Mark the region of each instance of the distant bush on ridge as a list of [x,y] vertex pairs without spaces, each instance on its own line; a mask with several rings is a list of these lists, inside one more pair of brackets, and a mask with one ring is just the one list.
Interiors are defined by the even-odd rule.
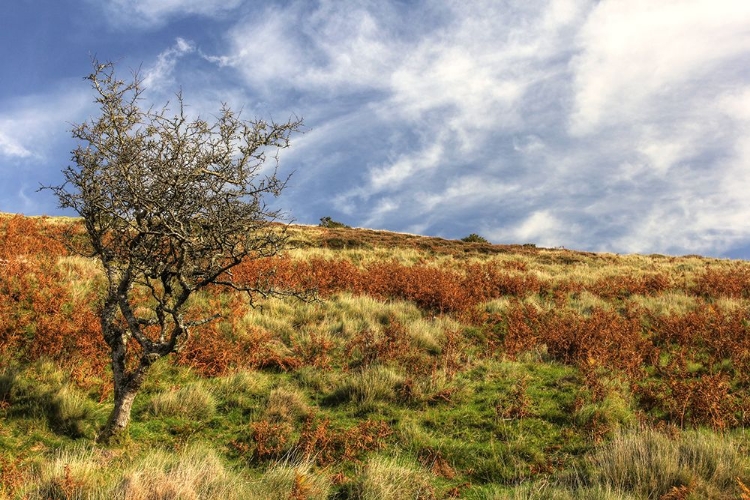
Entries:
[[325,216],[320,219],[319,227],[330,228],[348,228],[352,227],[343,223],[333,220],[330,216]]
[[471,243],[489,243],[489,241],[485,238],[475,233],[471,233],[471,234],[461,239],[461,241]]

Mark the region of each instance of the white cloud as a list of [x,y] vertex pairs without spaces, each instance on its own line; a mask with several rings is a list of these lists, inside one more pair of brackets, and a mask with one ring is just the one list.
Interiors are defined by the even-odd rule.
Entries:
[[491,241],[507,243],[531,243],[547,247],[560,246],[562,241],[570,237],[565,234],[565,221],[557,217],[547,209],[541,209],[531,213],[530,215],[510,228],[488,229],[486,233]]
[[50,94],[43,94],[26,96],[5,105],[7,110],[0,119],[0,155],[10,158],[34,160],[38,161],[48,157],[55,144],[70,128],[70,123],[76,121],[89,106],[89,100],[81,90],[62,89]]
[[[470,214],[480,208],[491,206],[496,206],[509,197],[514,198],[523,190],[520,186],[512,181],[506,181],[491,178],[485,175],[474,174],[457,177],[448,181],[446,187],[440,191],[434,190],[422,191],[417,188],[414,198],[418,208],[417,214],[428,218],[431,213],[439,211],[440,207],[448,207],[454,214],[463,214],[470,219]],[[479,222],[483,225],[487,224]]]
[[668,173],[670,167],[694,151],[686,137],[670,137],[662,140],[649,136],[643,137],[643,144],[637,149],[645,155],[652,170],[663,176]]
[[[369,183],[372,189],[367,195],[368,196],[381,191],[401,188],[408,179],[418,175],[429,175],[429,170],[434,169],[439,163],[444,154],[441,143],[433,143],[427,150],[421,151],[419,155],[409,155],[403,156],[394,162],[389,164],[371,169],[369,173]],[[418,186],[410,186],[415,189]]]
[[402,203],[400,200],[388,197],[385,197],[378,200],[372,208],[364,222],[364,227],[379,227],[387,217],[402,208]]
[[195,44],[191,41],[178,37],[175,41],[174,45],[163,51],[156,57],[156,62],[152,65],[145,69],[143,76],[143,84],[145,88],[157,91],[164,89],[168,85],[173,85],[173,73],[176,65],[180,58],[195,51]]
[[542,152],[545,148],[544,141],[538,136],[533,134],[529,134],[521,137],[514,136],[512,140],[513,142],[513,149],[518,152],[526,154],[532,154]]
[[586,134],[594,132],[600,127],[639,121],[659,112],[676,97],[675,107],[684,103],[680,97],[690,93],[712,91],[704,85],[723,64],[730,64],[750,51],[750,3],[740,0],[715,1],[711,0],[632,0],[627,2],[604,0],[595,7],[577,38],[581,54],[572,60],[575,90],[575,108],[569,128],[573,134]]
[[744,126],[750,126],[750,86],[745,85],[732,91],[723,94],[718,97],[717,104],[718,109],[731,118],[738,121]]
[[519,123],[514,109],[529,82],[512,74],[501,57],[486,52],[472,53],[461,46],[454,46],[450,43],[435,43],[431,40],[426,42],[401,66],[391,75],[391,96],[389,110],[397,110],[398,115],[415,122],[421,122],[432,112],[444,110],[449,119],[440,125],[451,130],[457,135],[466,150],[474,146],[472,138],[474,133],[487,130],[491,127],[510,127]]
[[323,1],[314,3],[296,2],[284,8],[270,6],[264,11],[247,17],[229,32],[231,48],[230,54],[214,58],[217,62],[237,68],[250,84],[273,93],[279,92],[279,87],[326,93],[348,93],[367,88],[381,88],[387,84],[387,76],[394,59],[401,57],[393,41],[384,36],[389,21],[387,4],[377,11],[379,18],[357,2],[349,2],[344,9],[340,3]]
[[721,198],[723,207],[722,213],[717,214],[716,220],[723,226],[730,230],[734,240],[748,239],[750,232],[750,171],[750,115],[750,86],[744,86],[719,97],[717,107],[729,121],[723,124],[734,131],[734,139],[729,150],[725,152],[727,158],[723,161],[724,167],[724,174],[714,188]]
[[172,18],[188,15],[198,15],[208,17],[220,17],[242,5],[242,0],[111,0],[102,3],[111,23],[118,26],[125,26],[154,27],[162,25]]
[[26,158],[32,156],[32,152],[22,145],[19,138],[11,136],[12,132],[16,127],[14,122],[9,120],[2,120],[0,123],[0,155],[8,157]]

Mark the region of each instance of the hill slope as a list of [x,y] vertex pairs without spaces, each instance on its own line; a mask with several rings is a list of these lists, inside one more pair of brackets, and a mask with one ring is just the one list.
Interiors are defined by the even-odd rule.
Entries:
[[219,311],[223,318],[199,330],[186,350],[156,364],[136,402],[130,442],[104,450],[91,444],[111,405],[109,374],[96,316],[101,274],[95,261],[68,254],[61,243],[66,221],[8,216],[0,219],[0,457],[0,498],[162,498],[171,490],[176,498],[739,498],[750,481],[748,455],[750,412],[750,263],[706,258],[598,254],[523,246],[500,246],[349,228],[290,227],[292,248],[282,257],[249,263],[240,270],[247,277],[273,269],[275,279],[317,289],[319,302],[269,300],[252,310],[244,297],[216,290],[196,298],[192,311]]

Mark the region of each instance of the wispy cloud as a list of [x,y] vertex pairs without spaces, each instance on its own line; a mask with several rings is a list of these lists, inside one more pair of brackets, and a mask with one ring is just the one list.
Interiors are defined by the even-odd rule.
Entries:
[[195,51],[195,44],[188,40],[178,37],[175,41],[174,45],[161,52],[156,58],[155,63],[145,69],[143,76],[143,84],[145,88],[154,91],[161,91],[168,87],[174,86],[173,73],[176,65],[180,58]]
[[154,28],[162,25],[171,19],[191,15],[196,15],[208,17],[220,17],[242,5],[242,0],[111,0],[96,5],[104,9],[110,22],[115,26],[128,27]]
[[496,230],[490,236],[502,241],[511,241],[519,243],[533,243],[545,246],[559,246],[558,234],[565,232],[560,230],[564,225],[564,221],[554,215],[550,209],[544,209],[532,213],[518,224],[507,230]]
[[[436,235],[479,228],[501,240],[526,239],[574,247],[626,251],[719,251],[750,235],[742,223],[730,230],[709,224],[739,208],[750,214],[732,188],[730,178],[746,179],[739,166],[747,152],[739,127],[748,103],[741,86],[749,76],[743,72],[750,48],[750,7],[736,2],[635,2],[557,0],[543,3],[493,2],[447,3],[426,12],[429,23],[418,22],[417,10],[395,13],[395,4],[351,3],[344,8],[334,2],[292,2],[243,19],[228,33],[229,51],[216,61],[237,69],[247,83],[274,106],[293,95],[299,106],[312,110],[312,125],[327,132],[305,140],[300,154],[320,159],[312,168],[324,175],[336,172],[327,185],[317,184],[331,208],[365,223],[399,229],[418,227]],[[362,158],[362,141],[380,145]],[[730,91],[717,96],[716,88]]]
[[81,90],[68,87],[56,90],[52,93],[27,96],[12,103],[6,102],[0,103],[0,108],[5,109],[0,116],[0,154],[10,158],[33,160],[48,160],[56,142],[62,138],[60,132],[64,133],[70,129],[70,123],[81,117],[83,112],[88,108],[90,99]]
[[20,138],[11,136],[16,134],[11,131],[14,125],[12,121],[7,122],[4,120],[0,122],[0,155],[7,157],[26,158],[32,156],[32,152],[21,144]]
[[90,97],[82,90],[70,86],[70,82],[60,83],[60,88],[48,94],[33,94],[10,102],[0,101],[0,159],[2,163],[0,170],[0,210],[34,214],[54,212],[57,203],[49,194],[39,195],[35,193],[40,184],[52,184],[60,181],[60,172],[68,163],[73,144],[69,134],[71,123],[84,120],[86,116],[93,108]]
[[[100,5],[118,36],[143,38],[143,72],[149,100],[168,99],[181,86],[192,113],[212,113],[221,100],[252,115],[285,120],[292,112],[304,117],[308,128],[282,156],[282,168],[296,169],[283,203],[300,222],[315,223],[322,215],[341,216],[349,224],[456,237],[478,232],[494,241],[622,252],[707,253],[715,255],[750,246],[750,35],[750,3],[740,0],[542,0],[414,2],[358,0],[278,0],[261,3],[207,0],[115,1]],[[34,97],[5,109],[0,118],[0,155],[16,164],[41,162],[62,140],[45,140],[57,119],[76,120],[78,110],[59,92],[46,98]]]

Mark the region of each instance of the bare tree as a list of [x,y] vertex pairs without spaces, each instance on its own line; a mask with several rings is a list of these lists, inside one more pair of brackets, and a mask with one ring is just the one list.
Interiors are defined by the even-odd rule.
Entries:
[[[80,142],[72,154],[73,165],[64,169],[65,184],[51,187],[63,208],[71,208],[82,216],[94,255],[102,261],[108,285],[101,306],[100,320],[103,337],[110,349],[114,383],[114,409],[98,440],[108,442],[128,427],[133,402],[150,366],[158,359],[181,349],[189,339],[191,329],[216,317],[186,318],[186,306],[192,294],[211,285],[223,285],[256,296],[279,293],[261,280],[256,283],[238,283],[233,279],[232,269],[245,260],[275,255],[285,243],[284,227],[271,223],[282,218],[279,211],[269,209],[264,200],[267,195],[279,196],[288,178],[277,177],[278,152],[288,147],[290,135],[301,128],[302,120],[294,118],[285,123],[243,120],[225,104],[212,122],[186,117],[181,93],[177,95],[174,112],[166,105],[159,110],[141,108],[142,81],[135,71],[131,82],[117,79],[113,64],[94,61],[94,71],[89,77],[101,112],[99,117],[73,127],[72,136]],[[145,291],[149,297],[145,305],[135,299],[135,290]]]

